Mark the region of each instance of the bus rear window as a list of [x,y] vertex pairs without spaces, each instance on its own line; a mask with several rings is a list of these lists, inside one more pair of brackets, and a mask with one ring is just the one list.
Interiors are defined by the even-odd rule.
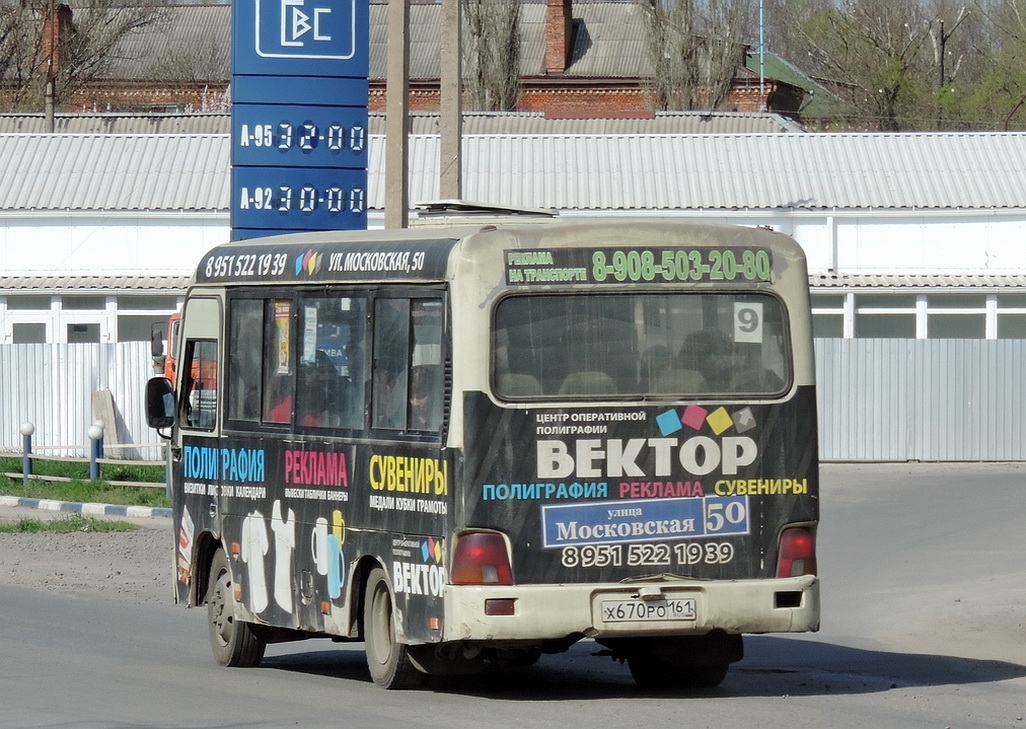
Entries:
[[790,386],[791,370],[783,308],[777,298],[763,294],[705,293],[639,294],[539,295],[512,296],[499,302],[496,312],[493,343],[494,394],[505,399],[616,399],[667,398],[746,395],[760,397],[778,396]]

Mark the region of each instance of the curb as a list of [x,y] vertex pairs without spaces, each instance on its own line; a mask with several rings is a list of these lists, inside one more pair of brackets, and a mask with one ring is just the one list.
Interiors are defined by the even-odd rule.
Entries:
[[46,511],[55,512],[77,513],[86,516],[116,516],[138,518],[172,518],[172,509],[168,508],[101,504],[102,503],[86,503],[7,496],[0,496],[0,506],[33,508]]

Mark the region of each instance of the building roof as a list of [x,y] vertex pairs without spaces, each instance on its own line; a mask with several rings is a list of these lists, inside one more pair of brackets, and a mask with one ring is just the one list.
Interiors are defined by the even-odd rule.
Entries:
[[648,46],[645,10],[641,3],[633,2],[585,2],[578,0],[572,5],[575,24],[572,47],[566,75],[573,77],[647,78],[652,76],[653,71]]
[[767,51],[760,55],[757,51],[751,51],[746,54],[745,68],[757,78],[761,71],[763,78],[781,81],[804,90],[805,94],[800,111],[804,118],[812,118],[841,115],[850,110],[848,105],[838,96],[825,86],[779,55]]
[[225,135],[45,135],[4,134],[0,136],[0,211],[26,210],[133,211],[185,210],[202,211],[227,209],[230,160],[229,137]]
[[[1026,133],[852,134],[750,134],[728,135],[647,134],[622,135],[480,134],[464,136],[464,199],[512,207],[607,211],[891,209],[903,210],[1026,209]],[[225,211],[229,205],[230,144],[228,135],[30,135],[0,134],[0,211],[57,210],[170,210]],[[414,204],[438,199],[438,136],[416,134],[410,138],[410,200]],[[384,139],[379,134],[370,136],[368,196],[371,209],[383,209]]]
[[[967,209],[1026,208],[1026,133],[874,134],[842,134],[469,136],[465,138],[466,199],[526,208],[552,207],[569,210],[851,209]],[[437,137],[417,137],[411,146],[411,201],[437,199]],[[368,186],[373,208],[384,202],[380,185]]]
[[825,291],[832,289],[843,291],[855,289],[872,288],[963,289],[967,288],[984,289],[1026,288],[1026,275],[908,275],[886,274],[844,274],[813,272],[809,277],[812,286]]
[[[778,114],[765,112],[661,112],[645,118],[600,118],[578,119],[549,118],[538,112],[482,112],[470,111],[463,114],[464,134],[712,134],[803,132],[802,126]],[[95,113],[72,114],[55,114],[55,132],[74,134],[201,134],[230,132],[230,115],[226,113],[168,114]],[[41,134],[46,131],[44,115],[40,113],[0,113],[0,133],[24,133]],[[438,112],[415,111],[410,113],[412,134],[438,134],[440,117]],[[385,113],[369,112],[369,129],[371,134],[385,134]]]
[[[111,79],[153,80],[174,79],[204,80],[227,79],[230,74],[231,7],[226,4],[169,6],[159,10],[154,22],[125,37],[114,50],[104,77]],[[646,35],[644,8],[636,2],[617,0],[577,0],[572,4],[575,29],[566,77],[635,78],[649,77],[651,65],[645,49]],[[445,34],[440,3],[414,3],[410,7],[410,79],[439,79],[440,43]],[[521,3],[521,37],[520,64],[523,77],[545,76],[545,2],[526,2]],[[384,0],[372,0],[370,7],[369,61],[371,79],[384,79],[386,66],[387,4]]]
[[[809,283],[820,293],[858,289],[949,289],[962,291],[967,288],[990,289],[1026,288],[1026,276],[1004,275],[897,275],[835,274],[810,272]],[[65,294],[81,291],[111,290],[131,294],[171,294],[184,292],[191,280],[190,275],[178,276],[75,276],[52,275],[5,277],[0,284],[0,294],[30,292],[34,294],[58,293]]]
[[[138,113],[57,113],[54,117],[54,131],[60,134],[228,134],[230,130],[230,115],[225,113],[156,114]],[[0,134],[27,134],[42,135],[46,133],[46,119],[43,113],[2,113],[0,117]]]
[[[230,77],[231,31],[231,14],[229,5],[172,5],[168,6],[154,6],[154,21],[122,36],[106,58],[106,62],[97,75],[98,80],[184,83],[209,82],[224,83]],[[87,10],[72,7],[73,15]]]
[[190,276],[94,276],[55,275],[51,276],[30,276],[4,277],[0,283],[0,293],[16,292],[20,294],[30,290],[33,294],[56,293],[66,293],[77,291],[115,290],[119,292],[144,294],[165,293],[176,293],[182,291],[187,287],[190,280]]
[[[159,7],[153,22],[124,37],[111,52],[109,64],[101,77],[112,80],[226,81],[230,75],[231,8],[229,4],[190,4]],[[572,7],[573,30],[567,68],[560,78],[631,79],[651,78],[652,66],[648,49],[646,8],[636,0],[574,0]],[[446,36],[440,3],[412,1],[410,7],[410,79],[415,80],[438,80],[441,39]],[[545,0],[521,0],[521,27],[520,69],[522,77],[545,77],[546,7]],[[369,66],[371,80],[383,80],[386,74],[387,0],[370,0]],[[73,13],[87,12],[73,7]]]

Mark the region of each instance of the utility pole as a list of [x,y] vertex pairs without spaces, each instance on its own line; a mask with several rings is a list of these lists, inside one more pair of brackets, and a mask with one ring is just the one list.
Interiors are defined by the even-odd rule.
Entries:
[[442,0],[442,26],[441,69],[439,190],[441,199],[462,200],[462,75],[461,52],[462,23],[461,0]]
[[409,124],[409,11],[408,0],[389,0],[387,22],[386,105],[385,228],[408,228],[409,216],[408,150]]
[[55,105],[54,101],[55,89],[55,55],[59,38],[58,22],[54,0],[48,0],[48,28],[49,32],[47,65],[44,92],[44,128],[46,133],[55,133]]

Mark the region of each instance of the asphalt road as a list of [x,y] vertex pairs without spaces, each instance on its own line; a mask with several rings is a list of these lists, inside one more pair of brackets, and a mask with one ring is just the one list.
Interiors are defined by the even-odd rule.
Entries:
[[532,669],[497,671],[453,684],[436,683],[416,692],[384,692],[369,683],[361,646],[315,641],[270,647],[264,664],[258,669],[221,669],[212,662],[206,642],[204,612],[170,606],[163,544],[170,544],[170,524],[152,523],[141,536],[81,535],[64,544],[42,536],[32,546],[0,534],[0,727],[502,727],[686,726],[691,727],[1026,727],[1026,466],[825,466],[819,562],[823,585],[823,630],[815,635],[746,637],[746,657],[717,689],[690,695],[649,695],[636,689],[625,667],[594,654],[595,646],[583,642],[565,655],[545,657]]

